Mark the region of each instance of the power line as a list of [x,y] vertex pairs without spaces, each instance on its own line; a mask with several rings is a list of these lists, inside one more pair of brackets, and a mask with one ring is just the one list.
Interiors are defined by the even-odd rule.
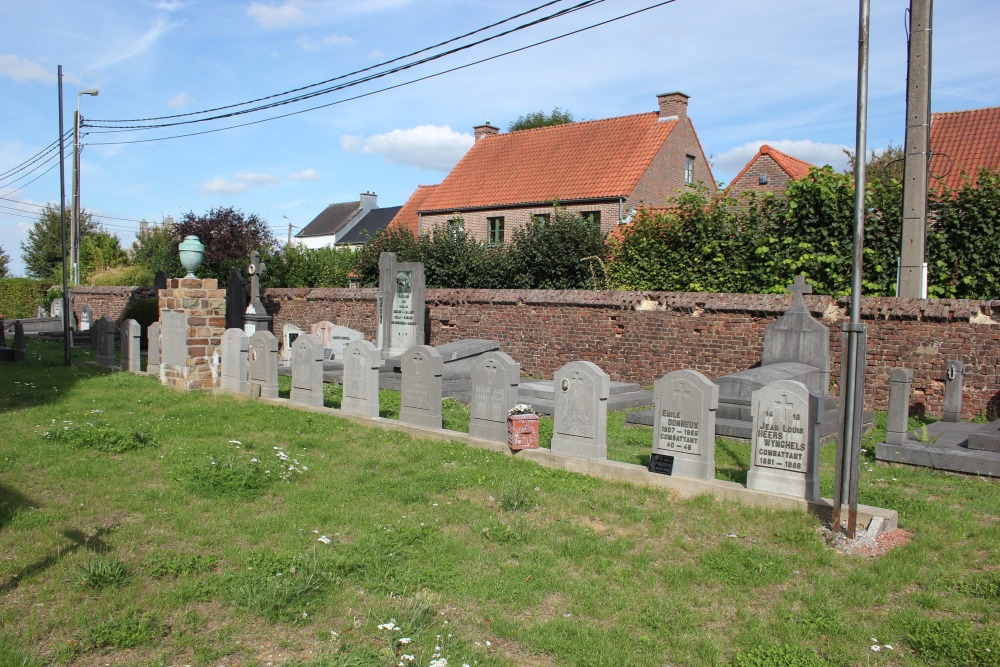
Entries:
[[[41,159],[45,154],[55,150],[59,142],[58,138],[43,149],[20,164],[15,166],[0,174],[0,180],[3,180],[9,176],[22,170]],[[62,139],[67,140],[72,136],[72,131],[67,131]]]
[[44,161],[19,176],[8,180],[6,179],[0,179],[0,181],[7,180],[5,183],[0,183],[0,187],[8,187],[21,180],[27,178],[50,162],[57,159],[59,156],[59,151],[57,147]]
[[[54,162],[50,167],[30,181],[22,185],[7,192],[2,193],[2,195],[8,195],[18,191],[35,182],[48,173],[53,169],[58,166],[59,166],[59,162]],[[11,184],[6,184],[5,187]]]
[[[432,74],[332,102],[253,121],[207,130],[163,137],[107,142],[88,142],[88,145],[118,145],[148,143],[203,135],[263,123],[345,103],[434,78],[520,52],[578,34],[673,3],[677,0],[664,0],[658,3],[553,37],[462,65],[451,68]],[[126,131],[131,128],[120,128],[116,131]]]

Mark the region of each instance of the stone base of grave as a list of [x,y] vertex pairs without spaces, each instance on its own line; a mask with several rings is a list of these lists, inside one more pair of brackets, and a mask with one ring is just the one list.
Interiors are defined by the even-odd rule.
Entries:
[[[554,384],[552,380],[536,380],[522,377],[518,387],[517,403],[530,404],[538,414],[552,415],[554,410],[555,398]],[[607,409],[609,412],[653,405],[654,401],[653,392],[644,390],[638,384],[621,382],[610,382],[610,386]]]
[[876,446],[876,456],[878,460],[932,468],[947,471],[995,477],[1000,477],[1000,452],[974,448],[984,433],[989,434],[984,428],[993,426],[966,422],[952,423],[942,421],[927,425],[927,442],[920,442],[912,431],[903,445],[881,443]]
[[221,342],[225,329],[225,289],[219,289],[216,279],[182,279],[169,279],[166,289],[160,290],[159,299],[161,334],[161,360],[159,375],[162,384],[183,390],[215,389],[219,382],[219,357]]

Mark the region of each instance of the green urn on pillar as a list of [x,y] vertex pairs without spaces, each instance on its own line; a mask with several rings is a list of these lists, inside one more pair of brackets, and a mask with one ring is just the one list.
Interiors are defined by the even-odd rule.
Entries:
[[188,272],[185,278],[190,279],[196,278],[195,271],[201,266],[204,257],[205,247],[195,235],[188,235],[179,245],[179,255],[181,264]]

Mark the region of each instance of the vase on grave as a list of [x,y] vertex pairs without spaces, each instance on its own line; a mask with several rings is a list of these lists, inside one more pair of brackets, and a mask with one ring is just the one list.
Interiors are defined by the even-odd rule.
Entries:
[[535,449],[539,448],[539,418],[536,413],[509,415],[507,419],[508,431],[508,445],[511,450]]
[[179,255],[181,264],[188,272],[185,279],[196,279],[195,271],[202,265],[205,251],[205,247],[195,235],[188,235],[179,245]]

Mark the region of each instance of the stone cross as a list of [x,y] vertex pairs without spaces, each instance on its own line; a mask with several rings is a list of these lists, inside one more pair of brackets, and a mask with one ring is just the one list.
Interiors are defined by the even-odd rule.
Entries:
[[797,274],[794,279],[793,283],[787,286],[787,292],[793,294],[793,306],[800,306],[805,308],[805,304],[803,294],[811,294],[813,290],[812,286],[805,282],[804,274]]
[[266,265],[262,262],[258,251],[252,251],[250,257],[250,263],[247,267],[247,272],[251,279],[251,294],[250,302],[245,311],[244,326],[244,331],[249,335],[261,330],[267,330],[272,317],[267,314],[260,297],[260,277],[266,273]]
[[260,287],[259,283],[260,277],[266,273],[266,264],[261,262],[260,253],[256,250],[250,253],[250,263],[247,268],[248,275],[251,276],[251,299],[256,302],[260,300]]

